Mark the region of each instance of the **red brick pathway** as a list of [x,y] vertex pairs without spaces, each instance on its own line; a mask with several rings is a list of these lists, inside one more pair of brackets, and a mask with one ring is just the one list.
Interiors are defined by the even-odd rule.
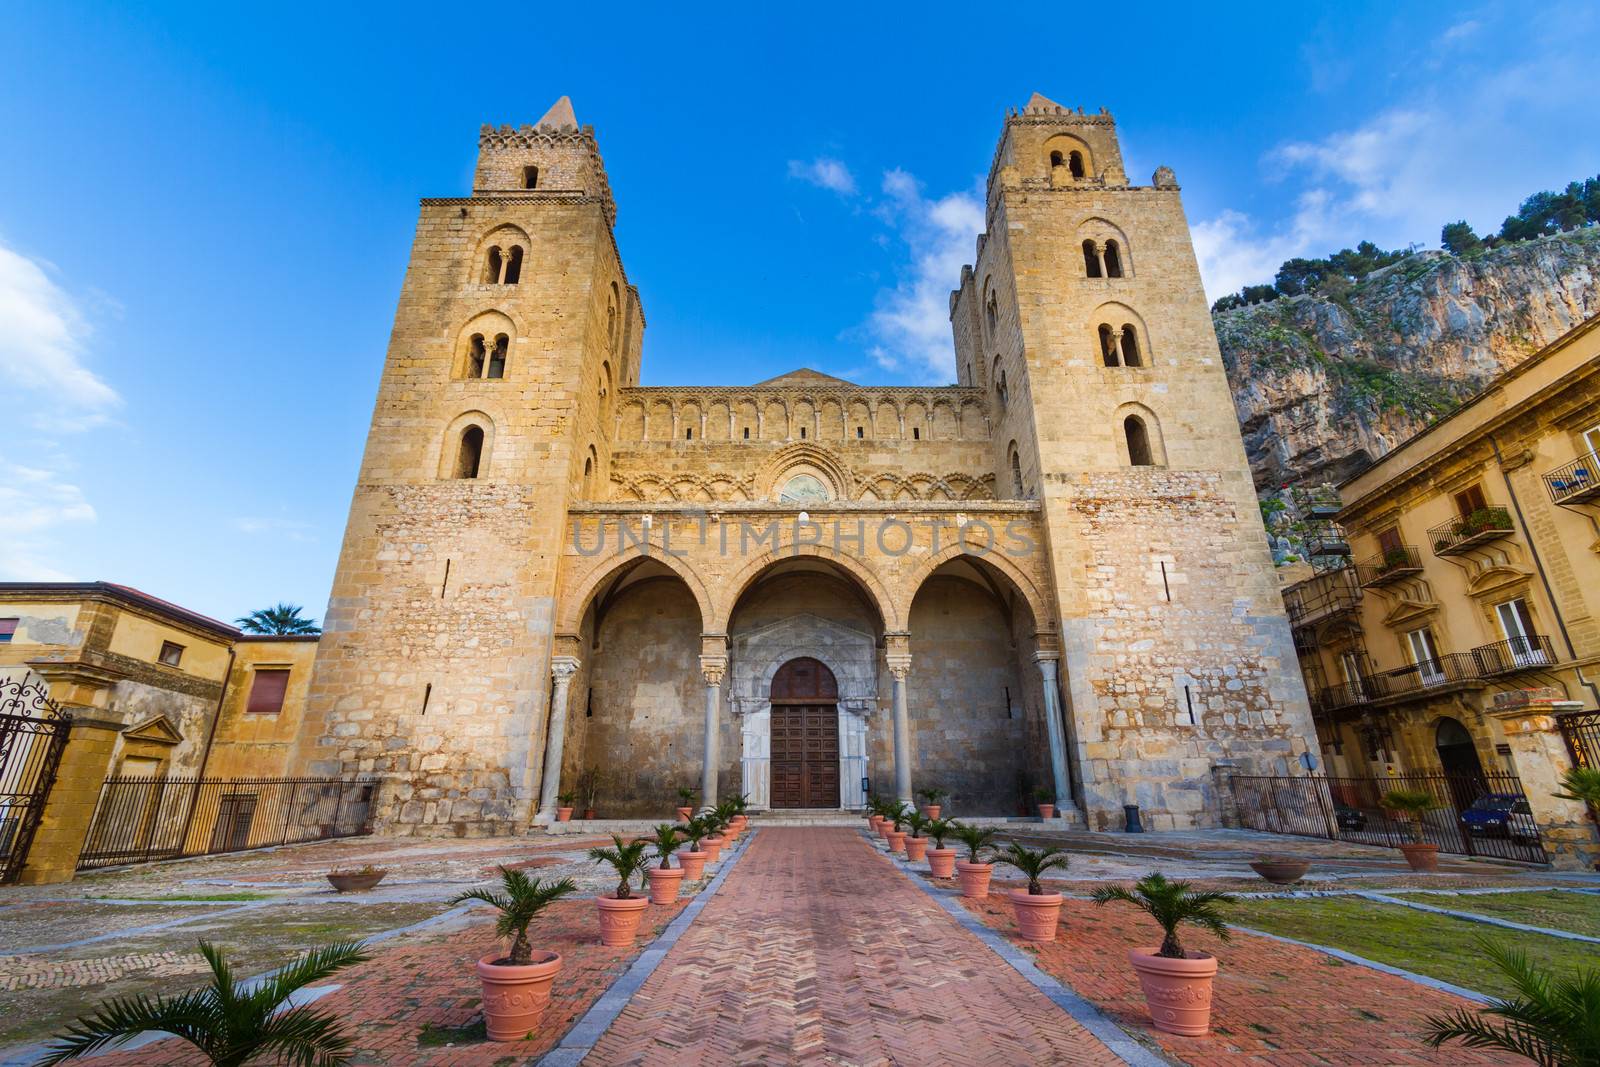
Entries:
[[594,1048],[585,1064],[906,1064],[984,1065],[1103,1064],[1119,1062],[1101,1043],[954,921],[869,846],[853,828],[764,828],[712,899]]
[[[1227,944],[1200,931],[1185,934],[1185,946],[1214,953],[1221,962],[1214,988],[1213,1034],[1204,1038],[1182,1038],[1151,1030],[1146,1005],[1126,954],[1129,947],[1159,943],[1156,923],[1129,907],[1067,899],[1055,943],[1037,947],[1035,964],[1089,1000],[1126,1029],[1145,1029],[1174,1057],[1189,1065],[1288,1064],[1369,1065],[1469,1065],[1527,1063],[1522,1059],[1469,1050],[1455,1042],[1436,1052],[1421,1042],[1422,1018],[1475,1004],[1447,993],[1298,946],[1237,932]],[[1015,938],[1015,923],[1010,902],[994,888],[987,899],[961,901],[991,926]]]

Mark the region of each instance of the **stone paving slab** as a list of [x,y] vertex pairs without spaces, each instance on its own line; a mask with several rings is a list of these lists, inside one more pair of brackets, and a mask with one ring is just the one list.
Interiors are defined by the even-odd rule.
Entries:
[[738,867],[584,1060],[587,1065],[676,1064],[984,1064],[1103,1064],[1120,1062],[1108,1048],[922,894],[850,828],[773,827],[758,833]]

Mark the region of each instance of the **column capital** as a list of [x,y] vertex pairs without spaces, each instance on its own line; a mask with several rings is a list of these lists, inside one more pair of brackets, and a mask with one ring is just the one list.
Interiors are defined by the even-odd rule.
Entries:
[[909,664],[910,652],[910,631],[886,631],[884,635],[884,646],[887,657],[891,663],[898,657],[904,657]]
[[551,674],[558,684],[565,684],[576,673],[581,664],[580,660],[576,657],[563,655],[553,656],[551,662]]
[[909,675],[912,659],[910,653],[890,654],[886,657],[888,666],[894,677],[899,681],[904,682]]
[[700,666],[701,672],[708,686],[720,686],[723,681],[727,667],[727,657],[723,655],[701,655],[700,660]]

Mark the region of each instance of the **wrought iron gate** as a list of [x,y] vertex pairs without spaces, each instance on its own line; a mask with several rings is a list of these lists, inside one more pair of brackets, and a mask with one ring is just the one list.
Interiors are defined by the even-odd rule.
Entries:
[[41,681],[0,679],[0,884],[13,883],[21,872],[50,791],[71,726],[71,716],[62,713],[49,698],[47,686]]
[[1600,769],[1600,711],[1586,711],[1559,715],[1557,722],[1575,767]]

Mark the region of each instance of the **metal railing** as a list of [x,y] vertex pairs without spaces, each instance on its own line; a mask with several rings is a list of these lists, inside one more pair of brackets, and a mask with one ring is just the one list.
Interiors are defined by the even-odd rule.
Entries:
[[1441,852],[1547,864],[1541,832],[1530,811],[1519,778],[1505,773],[1460,774],[1416,774],[1379,778],[1237,776],[1231,779],[1236,808],[1243,827],[1260,831],[1325,838],[1390,847],[1413,841],[1420,830],[1408,817],[1384,808],[1381,797],[1392,789],[1427,791],[1439,807],[1422,817],[1420,839],[1438,846]]
[[370,779],[262,778],[253,779],[111,777],[103,783],[97,807],[79,859],[79,869],[237,851],[371,833],[372,800],[378,783]]
[[1365,587],[1384,585],[1420,573],[1422,569],[1421,553],[1415,546],[1403,545],[1370,557],[1356,565],[1360,586]]
[[0,680],[0,885],[15,881],[21,872],[55,780],[56,772],[72,726],[71,716],[62,713],[49,698],[45,683],[19,680]]
[[1556,660],[1551,639],[1543,635],[1530,635],[1508,639],[1477,647],[1473,651],[1473,655],[1479,658],[1482,668],[1488,676],[1497,676],[1525,670],[1535,670],[1555,665]]
[[1351,553],[1350,546],[1343,532],[1331,524],[1324,524],[1309,532],[1303,540],[1306,556],[1335,556],[1348,557]]
[[1502,507],[1487,507],[1474,510],[1471,515],[1451,520],[1428,529],[1428,539],[1436,556],[1446,556],[1462,552],[1474,546],[1511,535],[1514,529],[1509,509]]
[[1305,627],[1339,614],[1356,610],[1363,595],[1352,570],[1344,569],[1319,575],[1284,590],[1283,598],[1292,627]]
[[1600,496],[1600,457],[1592,452],[1541,476],[1554,503],[1559,505],[1583,502]]

